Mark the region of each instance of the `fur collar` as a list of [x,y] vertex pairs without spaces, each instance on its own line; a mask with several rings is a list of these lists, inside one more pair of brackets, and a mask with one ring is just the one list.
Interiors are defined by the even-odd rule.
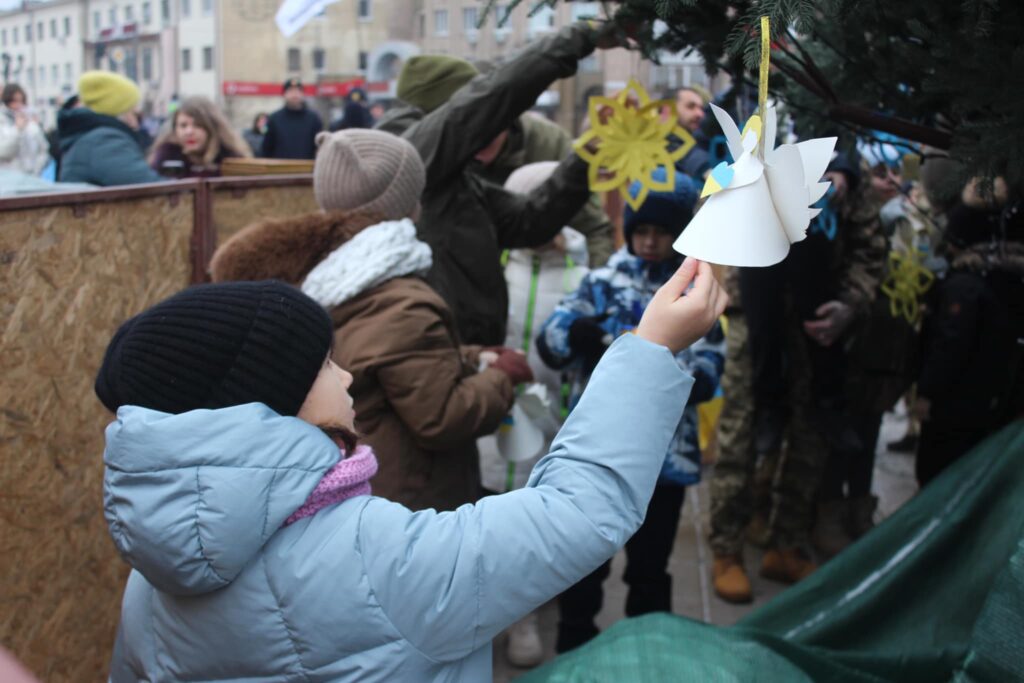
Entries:
[[302,285],[302,291],[329,310],[391,279],[411,275],[425,275],[432,264],[432,254],[429,245],[416,239],[416,228],[410,219],[388,221],[366,228],[331,253],[309,273]]
[[213,282],[229,281],[277,279],[299,287],[313,269],[336,249],[366,228],[381,222],[380,217],[372,214],[338,211],[329,213],[317,212],[285,219],[261,221],[245,228],[226,241],[215,253],[210,266]]

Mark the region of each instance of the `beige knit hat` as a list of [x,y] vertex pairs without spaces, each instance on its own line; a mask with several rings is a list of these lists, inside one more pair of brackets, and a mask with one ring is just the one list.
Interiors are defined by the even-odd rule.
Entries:
[[334,133],[321,132],[316,139],[318,150],[314,171],[314,191],[319,207],[325,211],[340,210],[377,214],[387,220],[397,220],[411,216],[415,211],[425,184],[425,169],[417,150],[405,139],[380,131],[368,129],[350,129]]

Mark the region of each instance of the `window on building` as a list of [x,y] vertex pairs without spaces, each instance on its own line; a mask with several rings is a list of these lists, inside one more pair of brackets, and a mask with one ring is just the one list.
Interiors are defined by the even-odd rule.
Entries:
[[51,80],[54,85],[58,85],[60,82],[59,69],[59,65],[55,64],[51,66]]
[[41,41],[45,39],[44,22],[40,21],[37,25],[36,40]]
[[289,48],[287,54],[287,67],[289,71],[296,72],[301,70],[301,52],[299,48]]
[[72,30],[71,17],[64,17],[63,22],[63,35],[66,37],[70,37]]
[[181,71],[186,72],[191,71],[191,51],[189,48],[181,49]]
[[358,67],[359,71],[364,72],[368,69],[368,52],[364,51],[360,51],[358,54]]
[[38,69],[39,73],[39,85],[42,86],[46,84],[46,70],[44,66],[40,66]]
[[151,2],[144,2],[141,6],[141,16],[143,24],[147,25],[151,24],[152,20]]
[[117,26],[117,6],[113,6],[108,9],[109,21],[109,25],[111,28]]
[[203,70],[208,71],[213,70],[213,47],[203,47]]
[[142,49],[142,76],[143,80],[148,81],[152,80],[153,76],[153,50],[149,46]]
[[32,42],[33,38],[33,28],[31,22],[25,26],[25,42],[27,43]]
[[448,10],[436,10],[434,13],[434,35],[439,36],[446,36],[449,34],[448,25]]
[[478,29],[477,25],[479,16],[478,12],[478,8],[474,6],[475,7],[467,7],[463,8],[463,24],[464,32],[468,34],[475,34]]
[[73,82],[73,69],[71,63],[65,63],[64,68],[64,79],[65,83],[70,84]]
[[510,7],[506,4],[499,4],[494,7],[495,29],[496,33],[507,33],[511,31],[510,16]]
[[102,20],[100,11],[93,11],[93,27],[94,31],[98,32],[101,28]]
[[181,15],[183,18],[187,18],[191,16],[191,0],[181,0]]
[[8,37],[7,29],[0,29],[0,47],[7,47]]
[[170,0],[161,0],[161,19],[162,23],[166,25],[170,23],[171,12],[170,5]]
[[546,5],[539,8],[529,19],[529,31],[531,34],[544,33],[554,30],[555,24],[555,10],[551,7]]
[[132,23],[134,20],[134,10],[133,6],[129,5],[124,8],[124,13],[125,23]]
[[325,70],[325,63],[326,59],[325,50],[321,48],[314,48],[312,51],[312,57],[313,69],[319,72]]
[[418,35],[421,39],[425,37],[426,29],[426,20],[425,13],[420,12],[418,19]]
[[18,45],[19,41],[19,31],[18,27],[12,27],[12,41],[14,45]]
[[57,38],[57,18],[51,19],[49,24],[50,30],[50,38]]
[[201,5],[202,9],[202,15],[207,16],[212,15],[213,11],[213,0],[203,0]]
[[35,86],[35,71],[31,68],[26,71],[28,77],[28,81],[30,86]]
[[372,0],[358,0],[358,18],[361,20],[368,20],[372,18]]

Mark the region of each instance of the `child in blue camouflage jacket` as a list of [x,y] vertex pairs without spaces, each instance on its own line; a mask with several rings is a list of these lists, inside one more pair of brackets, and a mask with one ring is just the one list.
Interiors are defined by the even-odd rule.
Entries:
[[[589,272],[576,291],[562,301],[544,325],[537,339],[537,349],[545,363],[554,368],[575,370],[572,406],[606,348],[620,335],[633,332],[657,289],[668,280],[684,259],[671,246],[692,215],[697,189],[690,178],[676,173],[675,189],[667,192],[652,192],[638,210],[626,209],[624,216],[625,246],[615,253],[604,267]],[[627,565],[623,580],[630,586],[625,609],[627,616],[671,610],[671,578],[667,570],[684,499],[685,487],[700,481],[697,404],[712,399],[717,389],[724,362],[725,343],[721,327],[717,324],[703,339],[676,355],[677,363],[695,379],[690,398],[667,455],[643,525],[626,545]],[[611,571],[609,562],[561,595],[557,651],[563,652],[583,644],[599,632],[594,622],[603,600],[601,584]],[[634,195],[640,189],[636,184],[629,190]]]

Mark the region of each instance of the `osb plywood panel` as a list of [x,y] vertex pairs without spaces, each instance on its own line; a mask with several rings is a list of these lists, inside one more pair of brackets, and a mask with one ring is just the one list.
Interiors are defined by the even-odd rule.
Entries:
[[189,242],[193,217],[192,196],[185,194],[94,204],[79,218],[67,207],[0,212],[0,629],[0,641],[44,682],[105,681],[127,568],[116,553],[102,516],[103,430],[111,418],[94,395],[93,381],[107,343],[121,321],[185,286],[190,280]]
[[212,218],[218,244],[222,244],[237,231],[256,221],[266,219],[287,217],[318,210],[312,186],[293,186],[254,188],[245,190],[219,189],[212,192]]

